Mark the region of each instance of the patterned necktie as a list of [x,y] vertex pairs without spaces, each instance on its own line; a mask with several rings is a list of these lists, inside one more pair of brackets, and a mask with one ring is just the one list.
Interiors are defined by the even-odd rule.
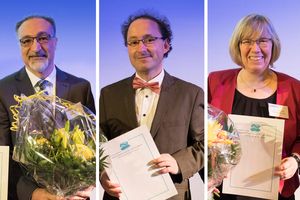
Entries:
[[49,95],[49,91],[48,93],[47,89],[50,85],[51,87],[51,82],[47,81],[49,80],[42,79],[38,81],[35,86],[36,86],[37,89],[38,87],[38,92],[43,91],[44,91],[43,93],[47,95]]
[[[56,126],[56,116],[53,115],[53,109],[55,109],[49,99],[48,100],[44,100],[43,99],[39,100],[41,101],[39,105],[41,110],[40,117],[43,122],[41,127],[45,135],[49,137],[53,133]],[[52,83],[49,81],[44,79],[40,79],[36,84],[35,87],[37,90],[37,92],[42,92],[42,94],[47,95],[49,95],[49,91],[51,91],[51,89]]]
[[145,88],[149,88],[152,91],[158,94],[159,94],[160,90],[159,84],[158,82],[154,82],[150,83],[144,81],[137,77],[135,77],[132,84],[133,84],[133,88],[136,89],[143,88],[141,89]]

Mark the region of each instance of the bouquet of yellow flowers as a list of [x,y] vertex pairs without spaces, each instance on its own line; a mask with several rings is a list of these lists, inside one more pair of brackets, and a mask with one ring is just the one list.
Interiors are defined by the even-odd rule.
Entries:
[[232,122],[226,114],[222,111],[210,105],[208,107],[208,189],[209,191],[213,190],[216,186],[220,185],[222,181],[226,176],[230,169],[238,163],[240,159],[241,155],[241,147],[240,143],[239,136]]
[[51,193],[60,196],[69,196],[83,189],[95,184],[96,161],[95,154],[95,136],[96,132],[95,127],[95,117],[93,113],[79,103],[75,104],[59,98],[55,96],[48,96],[40,93],[28,97],[24,96],[14,96],[18,104],[10,108],[16,120],[13,124],[11,129],[16,132],[16,142],[13,154],[13,159],[21,164],[25,168],[27,175],[31,176],[40,186],[45,188]]

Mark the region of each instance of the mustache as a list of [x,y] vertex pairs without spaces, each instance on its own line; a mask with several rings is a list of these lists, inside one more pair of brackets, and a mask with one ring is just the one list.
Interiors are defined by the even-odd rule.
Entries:
[[47,54],[43,52],[37,52],[35,53],[31,53],[27,56],[32,57],[47,57]]
[[151,55],[152,54],[146,51],[144,51],[142,52],[136,52],[135,56],[137,57],[135,58],[149,57],[153,56]]

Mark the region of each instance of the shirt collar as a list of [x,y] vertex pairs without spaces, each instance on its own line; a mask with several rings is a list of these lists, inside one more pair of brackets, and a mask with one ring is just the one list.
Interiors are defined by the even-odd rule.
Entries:
[[[27,73],[33,87],[34,87],[39,80],[41,80],[40,78],[35,75],[29,70],[28,70],[26,66],[25,69]],[[44,79],[52,83],[52,85],[55,85],[56,79],[56,68],[55,66],[49,76]]]
[[150,83],[154,82],[158,82],[160,87],[161,87],[161,86],[165,73],[163,69],[162,70],[157,76],[152,79],[148,81],[146,81],[140,77],[136,72],[135,75],[135,76],[141,79],[146,82]]

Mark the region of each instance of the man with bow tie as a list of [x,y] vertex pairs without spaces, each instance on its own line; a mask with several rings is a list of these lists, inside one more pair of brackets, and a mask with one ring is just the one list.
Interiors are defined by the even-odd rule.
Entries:
[[[41,188],[29,177],[22,176],[21,170],[18,164],[11,159],[14,143],[15,145],[15,132],[10,131],[11,123],[14,121],[10,106],[17,103],[14,99],[14,94],[19,96],[22,94],[29,96],[37,92],[43,91],[45,94],[54,95],[66,100],[76,103],[80,102],[94,112],[95,112],[94,102],[90,84],[87,80],[76,77],[61,70],[54,65],[54,57],[57,43],[55,23],[53,19],[45,16],[28,16],[16,24],[16,30],[20,45],[22,58],[25,66],[18,71],[0,80],[0,145],[10,146],[9,183],[8,200],[35,200],[44,199],[51,200],[58,199],[63,199],[47,192],[46,189]],[[89,195],[90,190],[80,191],[77,196],[69,198],[72,199],[86,199]],[[50,122],[45,121],[45,125],[49,125]]]
[[[134,75],[111,85],[105,87],[101,90],[100,103],[100,125],[104,133],[109,140],[135,128],[141,125],[146,125],[149,129],[152,136],[161,154],[159,157],[150,162],[157,168],[160,168],[159,173],[169,173],[177,189],[179,194],[169,199],[176,200],[180,200],[191,199],[188,179],[196,173],[203,167],[204,129],[204,100],[202,89],[192,84],[179,79],[168,74],[163,68],[163,59],[166,58],[172,49],[171,41],[172,39],[172,33],[170,25],[166,18],[144,12],[140,14],[130,16],[126,22],[122,25],[122,32],[124,39],[124,43],[128,50],[130,61],[136,72]],[[119,198],[122,191],[119,185],[110,181],[106,173],[103,173],[100,180],[105,192],[103,199],[108,200]]]

